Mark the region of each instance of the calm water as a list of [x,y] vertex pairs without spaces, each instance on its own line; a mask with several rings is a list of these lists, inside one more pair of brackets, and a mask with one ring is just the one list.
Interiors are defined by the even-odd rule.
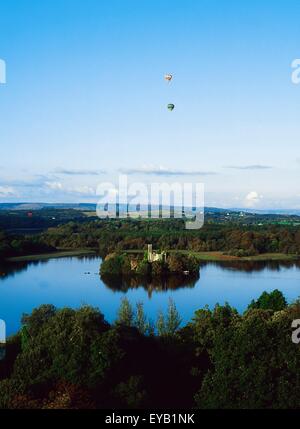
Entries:
[[143,285],[122,285],[120,290],[114,285],[108,285],[102,282],[98,274],[101,259],[97,257],[74,257],[29,263],[15,264],[0,267],[0,318],[6,321],[8,334],[15,332],[19,329],[21,315],[42,304],[51,303],[58,307],[69,306],[75,308],[86,303],[100,308],[108,321],[114,321],[122,296],[126,295],[133,304],[139,301],[144,302],[146,314],[154,320],[159,309],[164,311],[167,307],[169,297],[173,298],[182,317],[186,321],[191,318],[195,310],[200,308],[207,304],[211,307],[218,303],[223,304],[227,301],[241,312],[245,309],[252,299],[258,297],[264,290],[271,291],[277,288],[283,292],[289,302],[300,296],[300,265],[293,263],[280,264],[276,263],[251,263],[225,264],[207,263],[202,265],[200,269],[200,278],[195,283],[182,286],[173,281],[169,284]]

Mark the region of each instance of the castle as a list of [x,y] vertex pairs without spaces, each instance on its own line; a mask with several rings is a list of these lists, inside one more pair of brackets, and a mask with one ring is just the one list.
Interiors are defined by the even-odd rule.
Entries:
[[149,264],[150,263],[154,263],[152,262],[159,261],[166,262],[166,259],[167,255],[165,251],[161,252],[162,253],[158,253],[154,251],[153,252],[152,244],[148,244],[148,251],[147,256]]

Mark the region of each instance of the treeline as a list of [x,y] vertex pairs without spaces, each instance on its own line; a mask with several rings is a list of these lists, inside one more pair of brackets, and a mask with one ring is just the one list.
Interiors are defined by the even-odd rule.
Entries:
[[196,252],[211,251],[222,251],[232,255],[241,256],[250,256],[263,253],[271,253],[300,254],[300,231],[298,227],[275,225],[261,226],[243,226],[236,224],[227,224],[207,223],[201,230],[186,230],[184,221],[175,219],[159,220],[99,220],[82,224],[72,222],[57,228],[52,228],[42,235],[44,241],[51,246],[68,248],[89,247],[97,248],[103,255],[124,250],[146,249],[148,243],[152,243],[154,248],[159,249],[187,250]]
[[29,230],[45,230],[51,227],[55,227],[61,224],[73,221],[80,222],[84,222],[89,219],[81,210],[69,209],[63,209],[46,208],[39,210],[0,210],[0,230],[8,231]]
[[2,233],[0,239],[0,257],[30,253],[42,253],[51,249],[64,248],[72,249],[87,248],[97,249],[102,257],[114,252],[120,253],[124,250],[146,250],[148,243],[152,243],[155,249],[176,250],[186,250],[192,252],[221,251],[234,256],[251,256],[263,253],[280,253],[300,255],[300,229],[295,226],[269,225],[261,226],[244,226],[237,224],[206,223],[201,230],[186,230],[183,220],[176,219],[154,220],[114,220],[110,220],[98,220],[79,222],[72,221],[49,229],[39,234],[31,235],[9,235]]
[[111,325],[106,322],[102,314],[96,309],[87,306],[77,310],[66,308],[59,310],[50,305],[45,305],[24,316],[20,332],[8,341],[6,357],[0,364],[0,408],[144,408],[296,408],[300,407],[300,346],[293,343],[291,324],[300,315],[300,302],[288,306],[280,291],[274,291],[251,303],[249,309],[242,315],[228,305],[198,310],[190,323],[180,329],[180,319],[174,303],[170,302],[167,315],[160,314],[155,325],[148,321],[140,304],[134,309],[126,299],[122,302],[117,321]]
[[6,233],[0,231],[0,260],[5,258],[26,255],[46,253],[48,252],[55,251],[54,247],[46,243],[44,239],[39,235],[9,235]]

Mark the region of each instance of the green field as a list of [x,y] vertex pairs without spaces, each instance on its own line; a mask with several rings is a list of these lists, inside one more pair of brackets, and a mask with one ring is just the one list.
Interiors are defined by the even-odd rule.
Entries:
[[180,252],[193,255],[198,259],[202,260],[211,261],[224,261],[228,260],[245,261],[268,261],[273,260],[277,261],[292,260],[296,260],[300,257],[296,255],[291,255],[280,253],[268,253],[256,255],[255,256],[239,257],[227,255],[222,252],[193,252],[185,250],[180,251]]
[[[300,257],[296,255],[292,255],[280,253],[266,253],[253,256],[245,257],[239,257],[227,255],[222,252],[218,251],[212,252],[195,252],[187,250],[169,250],[168,253],[180,253],[194,255],[197,259],[205,261],[240,261],[285,261],[298,260]],[[129,250],[125,253],[132,254],[137,254],[144,253],[144,250]]]
[[[168,253],[179,253],[193,255],[198,259],[204,261],[214,261],[218,262],[227,261],[287,261],[298,260],[300,257],[296,255],[291,255],[279,253],[267,253],[246,257],[239,257],[227,255],[222,252],[217,251],[211,252],[195,252],[187,250],[169,250]],[[95,250],[87,249],[79,249],[75,250],[69,249],[62,249],[55,252],[42,254],[28,255],[8,258],[7,260],[11,262],[32,261],[48,259],[77,256],[93,255],[97,254]],[[133,249],[135,250],[125,250],[124,253],[131,254],[142,254],[146,251],[144,250]]]
[[94,255],[95,251],[88,249],[78,249],[76,250],[65,250],[42,254],[30,255],[21,256],[9,258],[7,260],[11,262],[34,261],[48,259],[67,257],[77,256]]

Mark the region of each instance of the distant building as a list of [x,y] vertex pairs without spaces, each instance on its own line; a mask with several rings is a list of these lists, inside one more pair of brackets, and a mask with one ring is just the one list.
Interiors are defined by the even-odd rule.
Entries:
[[166,259],[167,255],[165,251],[164,251],[160,253],[153,251],[152,244],[148,244],[148,255],[147,253],[148,258],[148,262],[151,263],[155,262],[156,261],[161,261],[166,262]]

